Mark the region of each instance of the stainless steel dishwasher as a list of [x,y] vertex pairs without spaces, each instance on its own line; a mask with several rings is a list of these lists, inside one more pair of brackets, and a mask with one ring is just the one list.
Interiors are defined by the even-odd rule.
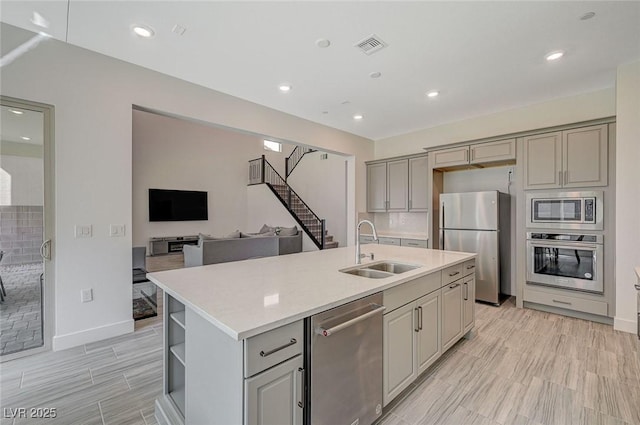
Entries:
[[370,425],[382,414],[382,387],[383,317],[382,294],[378,293],[312,316],[308,322],[308,356],[309,374],[308,378],[309,412],[307,423],[311,425]]

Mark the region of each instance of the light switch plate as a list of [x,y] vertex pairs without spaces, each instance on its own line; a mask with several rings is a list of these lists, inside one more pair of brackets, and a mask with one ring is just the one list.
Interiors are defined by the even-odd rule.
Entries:
[[125,225],[117,224],[111,224],[110,227],[110,233],[109,233],[111,237],[124,237],[125,235]]
[[92,237],[92,225],[75,225],[74,230],[75,239],[76,238],[87,238]]

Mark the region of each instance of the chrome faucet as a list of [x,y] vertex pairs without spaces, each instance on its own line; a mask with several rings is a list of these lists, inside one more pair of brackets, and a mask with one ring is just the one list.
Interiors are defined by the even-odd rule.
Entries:
[[[362,259],[368,255],[361,254],[360,247],[360,228],[363,223],[369,224],[373,232],[373,237],[377,242],[378,238],[377,233],[374,225],[371,221],[367,220],[362,220],[357,224],[356,237],[356,264],[360,264]],[[373,261],[373,253],[371,253],[370,256]]]

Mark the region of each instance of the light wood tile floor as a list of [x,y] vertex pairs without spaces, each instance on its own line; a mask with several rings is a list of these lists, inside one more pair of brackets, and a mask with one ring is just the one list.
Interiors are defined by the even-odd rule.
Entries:
[[[499,308],[477,304],[477,336],[471,340],[462,340],[424,374],[408,393],[403,394],[380,424],[385,425],[416,425],[420,424],[483,425],[507,424],[522,425],[571,425],[575,424],[640,425],[640,344],[634,335],[614,331],[608,326],[526,309],[517,309],[508,301]],[[156,322],[137,330],[131,334],[63,351],[45,353],[0,364],[0,403],[2,408],[56,407],[59,416],[54,420],[1,418],[0,425],[36,424],[91,425],[156,425],[153,415],[154,401],[162,389],[162,325]]]

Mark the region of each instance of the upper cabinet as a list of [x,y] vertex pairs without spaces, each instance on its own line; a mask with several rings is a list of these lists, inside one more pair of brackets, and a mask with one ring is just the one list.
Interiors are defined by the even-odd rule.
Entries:
[[479,143],[431,152],[433,156],[434,168],[452,168],[471,165],[512,162],[516,160],[516,142],[514,138],[491,142]]
[[582,187],[607,186],[608,182],[608,145],[607,124],[573,129],[564,131],[523,137],[525,189],[573,188]]
[[428,165],[427,156],[395,160],[367,165],[367,212],[385,212],[428,211]]

